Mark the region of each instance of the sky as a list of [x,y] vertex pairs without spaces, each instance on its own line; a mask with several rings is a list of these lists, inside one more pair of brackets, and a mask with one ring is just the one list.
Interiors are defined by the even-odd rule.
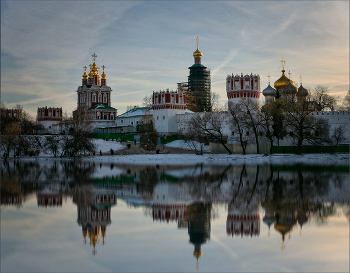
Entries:
[[129,105],[142,105],[142,98],[160,90],[176,90],[178,82],[186,82],[189,74],[188,68],[195,62],[192,55],[196,48],[196,36],[199,36],[199,49],[203,54],[201,63],[211,70],[211,91],[220,95],[220,104],[227,102],[225,79],[228,74],[260,74],[261,91],[268,86],[268,73],[272,84],[280,77],[282,68],[281,59],[284,57],[286,73],[290,71],[292,80],[299,86],[301,73],[303,87],[312,88],[319,84],[330,87],[331,95],[344,96],[349,87],[349,1],[121,1],[1,1],[1,102],[5,102],[8,108],[21,104],[23,109],[35,117],[38,107],[62,107],[64,112],[70,113],[77,107],[77,96],[76,91],[82,80],[83,67],[93,63],[92,54],[97,53],[96,63],[102,73],[102,65],[106,66],[107,83],[112,89],[112,107],[118,109],[118,115],[124,113]]

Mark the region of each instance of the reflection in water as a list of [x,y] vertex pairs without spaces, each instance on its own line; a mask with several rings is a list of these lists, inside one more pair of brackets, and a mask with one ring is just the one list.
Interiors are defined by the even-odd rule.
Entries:
[[73,194],[73,202],[77,205],[78,217],[77,221],[79,226],[82,226],[82,231],[84,239],[84,243],[86,244],[87,233],[90,239],[90,246],[92,245],[93,249],[92,253],[96,256],[96,245],[99,241],[100,236],[102,232],[103,246],[106,236],[107,226],[111,224],[111,207],[116,204],[116,199],[114,191],[102,189],[98,189],[91,187],[81,186],[75,188]]
[[275,166],[271,165],[255,166],[206,166],[200,165],[186,168],[170,167],[119,166],[114,164],[96,164],[89,162],[59,161],[33,162],[7,161],[2,163],[1,176],[1,211],[7,206],[14,206],[21,208],[30,194],[36,192],[38,206],[47,208],[54,207],[62,207],[62,198],[72,197],[77,207],[78,225],[82,227],[84,243],[88,240],[95,256],[98,242],[104,244],[107,230],[107,226],[111,225],[111,207],[117,204],[117,198],[125,201],[129,206],[142,207],[154,221],[177,223],[177,228],[184,231],[187,227],[190,242],[194,248],[193,254],[197,262],[202,255],[202,246],[210,239],[211,221],[217,217],[216,206],[220,204],[227,205],[226,234],[233,238],[254,238],[260,236],[260,208],[264,211],[262,222],[268,226],[268,236],[273,232],[277,232],[281,238],[281,251],[286,249],[286,237],[290,239],[296,226],[299,224],[301,237],[303,227],[312,220],[318,225],[326,224],[330,216],[335,215],[337,206],[341,208],[349,221],[349,167],[326,167],[318,168],[314,166]]

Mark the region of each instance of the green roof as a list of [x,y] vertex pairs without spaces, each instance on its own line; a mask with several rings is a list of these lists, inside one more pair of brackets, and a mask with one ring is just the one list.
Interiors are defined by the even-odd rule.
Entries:
[[111,110],[117,110],[114,108],[106,105],[99,103],[101,104],[97,104],[90,108],[91,109],[96,109]]

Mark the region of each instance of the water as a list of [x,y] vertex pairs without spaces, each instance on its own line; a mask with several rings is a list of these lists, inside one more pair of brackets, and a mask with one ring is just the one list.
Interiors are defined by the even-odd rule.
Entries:
[[48,160],[44,162],[32,161],[25,162],[17,161],[1,162],[1,272],[195,272],[278,272],[285,271],[308,272],[349,272],[349,166],[311,166],[301,165],[291,166],[265,165],[205,166],[132,166],[101,163]]

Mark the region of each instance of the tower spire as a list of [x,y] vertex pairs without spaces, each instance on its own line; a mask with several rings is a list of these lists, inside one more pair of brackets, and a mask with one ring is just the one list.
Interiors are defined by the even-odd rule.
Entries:
[[270,77],[271,77],[269,72],[268,75],[268,83],[270,86]]
[[302,77],[300,73],[300,85],[302,85]]

